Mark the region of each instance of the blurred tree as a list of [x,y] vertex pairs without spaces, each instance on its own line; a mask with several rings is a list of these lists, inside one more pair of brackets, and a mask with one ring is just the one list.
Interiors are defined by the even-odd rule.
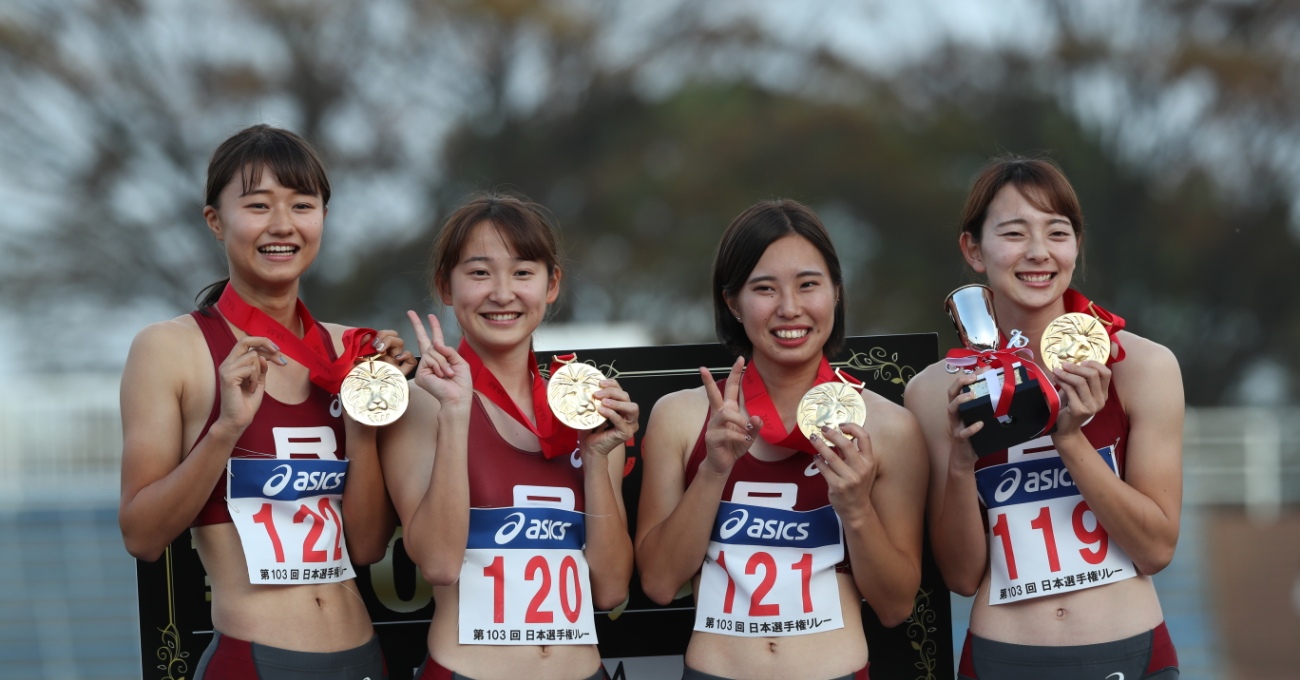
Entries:
[[[1048,3],[1031,16],[999,11],[973,39],[939,0],[908,6],[933,22],[909,30],[924,49],[870,52],[874,44],[904,45],[908,33],[887,25],[899,6],[871,1],[785,6],[739,3],[476,0],[245,0],[222,4],[86,0],[65,3],[19,2],[0,10],[0,227],[0,304],[32,317],[77,298],[114,310],[151,301],[177,312],[224,268],[199,218],[205,158],[222,138],[249,123],[265,121],[299,130],[323,148],[336,186],[325,249],[304,294],[321,317],[388,326],[400,323],[400,311],[423,300],[426,250],[441,216],[473,190],[511,186],[549,205],[563,225],[570,264],[561,320],[645,320],[665,342],[711,338],[707,284],[713,247],[729,219],[757,198],[784,194],[813,204],[831,227],[846,265],[853,332],[938,330],[946,343],[953,337],[937,302],[964,277],[955,244],[956,219],[969,176],[989,157],[1003,151],[1046,151],[1061,162],[1079,190],[1089,220],[1087,292],[1130,319],[1134,330],[1173,347],[1183,360],[1191,403],[1215,403],[1237,395],[1243,372],[1278,365],[1299,376],[1300,306],[1288,294],[1300,220],[1295,40],[1300,11],[1278,2]],[[845,25],[863,33],[858,39],[839,39]]]

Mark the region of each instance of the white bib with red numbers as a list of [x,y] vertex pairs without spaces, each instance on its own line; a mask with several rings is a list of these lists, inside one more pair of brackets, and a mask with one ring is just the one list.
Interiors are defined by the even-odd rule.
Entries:
[[[986,509],[989,528],[989,550],[991,574],[990,604],[1002,604],[1109,584],[1137,576],[1135,565],[1119,546],[1113,544],[1074,484],[1071,475],[1054,448],[1049,435],[1008,450],[1008,462],[975,471],[977,490]],[[1118,474],[1113,445],[1097,450],[1109,467]]]
[[243,547],[251,584],[300,584],[337,582],[355,577],[344,540],[341,503],[348,465],[346,460],[271,458],[231,458],[227,467],[227,506]]
[[[597,643],[588,564],[585,555],[585,515],[575,511],[574,491],[566,487],[543,487],[518,485],[514,488],[515,506],[503,508],[471,508],[468,543],[459,581],[459,643],[464,644],[505,645],[588,645]],[[553,500],[538,501],[539,496]]]
[[736,482],[732,501],[721,502],[701,573],[694,630],[736,636],[779,636],[811,634],[842,628],[843,622],[835,566],[843,560],[844,550],[841,522],[831,505],[805,512],[792,510],[798,488],[795,484]]

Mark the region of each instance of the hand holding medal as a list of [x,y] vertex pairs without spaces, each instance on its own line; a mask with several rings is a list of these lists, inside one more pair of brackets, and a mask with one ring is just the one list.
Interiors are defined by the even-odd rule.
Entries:
[[592,395],[601,388],[601,381],[606,379],[602,372],[588,364],[578,362],[574,354],[555,357],[547,387],[547,401],[552,411],[561,422],[576,430],[588,430],[593,429],[605,422],[606,418],[598,412],[600,401]]
[[[803,435],[811,440],[813,433],[821,433],[824,428],[842,432],[840,426],[846,423],[861,426],[866,422],[865,403],[860,393],[863,383],[836,368],[835,375],[841,380],[821,383],[809,390],[800,400],[796,415],[798,425]],[[833,443],[827,438],[827,445],[834,447]],[[848,439],[854,439],[850,434],[844,433]]]
[[1041,356],[1049,371],[1054,372],[1064,363],[1081,364],[1086,361],[1096,361],[1104,365],[1110,355],[1111,339],[1100,319],[1083,313],[1071,312],[1056,318],[1044,330],[1041,342]]

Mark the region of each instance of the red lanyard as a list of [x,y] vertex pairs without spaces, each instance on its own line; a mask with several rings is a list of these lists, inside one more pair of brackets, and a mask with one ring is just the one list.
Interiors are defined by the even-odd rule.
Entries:
[[1125,327],[1126,323],[1124,319],[1095,304],[1082,294],[1070,287],[1063,296],[1063,302],[1067,313],[1083,313],[1094,317],[1101,322],[1115,347],[1107,362],[1108,365],[1122,361],[1125,357],[1125,352],[1117,337],[1118,333]]
[[[816,452],[811,443],[797,426],[787,432],[763,381],[761,375],[750,363],[742,375],[741,386],[745,401],[745,408],[750,414],[759,416],[762,421],[760,433],[763,439],[772,445],[801,451],[811,454]],[[821,360],[813,386],[836,380],[841,380],[857,390],[862,390],[863,382],[840,370],[833,370],[824,355]]]
[[[526,417],[496,377],[467,342],[463,338],[457,350],[470,366],[473,385],[504,412],[525,427],[538,438],[544,457],[548,459],[572,453],[577,447],[578,435],[576,431],[556,419],[549,407],[546,394],[547,385],[540,375],[535,356],[531,350],[528,355],[528,364],[532,379],[531,389],[535,422]],[[552,363],[552,371],[563,362]],[[571,361],[573,355],[566,355]]]
[[247,303],[235,290],[233,285],[227,284],[216,306],[219,312],[232,324],[251,336],[268,338],[278,346],[283,353],[308,368],[310,381],[331,394],[337,394],[344,378],[354,365],[356,358],[369,354],[368,344],[376,334],[373,329],[359,328],[348,329],[343,335],[344,351],[337,359],[331,360],[321,331],[301,300],[296,300],[296,313],[303,326],[304,336],[300,338],[261,310]]

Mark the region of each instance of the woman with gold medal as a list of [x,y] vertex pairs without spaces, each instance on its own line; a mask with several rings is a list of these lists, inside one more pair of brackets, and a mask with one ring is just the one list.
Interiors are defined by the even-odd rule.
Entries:
[[428,656],[417,677],[424,678],[572,680],[605,678],[594,627],[594,608],[610,609],[625,601],[632,567],[632,547],[621,493],[626,441],[638,428],[638,408],[614,380],[603,380],[592,368],[565,356],[552,363],[550,385],[540,374],[531,336],[559,295],[561,276],[555,230],[539,205],[513,196],[483,196],[469,201],[448,217],[433,247],[433,294],[452,310],[464,337],[457,349],[446,345],[437,317],[428,315],[428,329],[414,312],[409,312],[422,354],[407,415],[381,433],[379,444],[387,484],[403,525],[406,549],[433,587],[436,606],[428,635]]
[[197,312],[146,327],[134,340],[123,375],[121,393],[124,436],[120,525],[128,552],[143,560],[156,560],[187,527],[210,580],[214,639],[195,667],[195,678],[332,678],[343,680],[386,677],[382,654],[354,579],[353,563],[367,564],[382,558],[393,523],[374,446],[374,430],[345,416],[338,395],[344,376],[363,355],[409,369],[415,362],[394,331],[373,332],[316,322],[298,298],[300,279],[318,254],[331,190],[317,152],[292,132],[259,124],[235,134],[218,148],[209,163],[204,217],[214,237],[224,245],[230,277],[204,290]]
[[1171,562],[1178,536],[1181,495],[1182,384],[1177,361],[1167,348],[1122,329],[1125,322],[1070,288],[1085,232],[1077,196],[1058,167],[1046,160],[1009,157],[993,161],[976,175],[964,212],[959,247],[972,270],[986,276],[1002,337],[1019,330],[1035,351],[1033,357],[1061,397],[1054,432],[1006,450],[977,457],[969,439],[986,424],[964,425],[957,408],[974,394],[961,389],[980,378],[975,374],[950,375],[940,361],[909,382],[905,402],[922,424],[931,459],[929,520],[935,558],[950,589],[975,598],[959,670],[960,678],[987,680],[1033,678],[1177,678],[1177,661],[1151,577]]
[[717,336],[740,357],[720,384],[702,367],[702,387],[666,395],[653,409],[643,447],[644,469],[635,549],[643,588],[652,600],[667,605],[689,583],[695,595],[696,621],[686,654],[684,679],[797,679],[866,678],[869,654],[859,613],[864,598],[887,627],[899,624],[910,615],[919,584],[926,463],[920,430],[910,412],[867,390],[845,373],[833,371],[826,359],[841,347],[845,336],[842,276],[836,252],[815,213],[795,201],[758,202],[735,219],[722,236],[714,266],[713,295]]

